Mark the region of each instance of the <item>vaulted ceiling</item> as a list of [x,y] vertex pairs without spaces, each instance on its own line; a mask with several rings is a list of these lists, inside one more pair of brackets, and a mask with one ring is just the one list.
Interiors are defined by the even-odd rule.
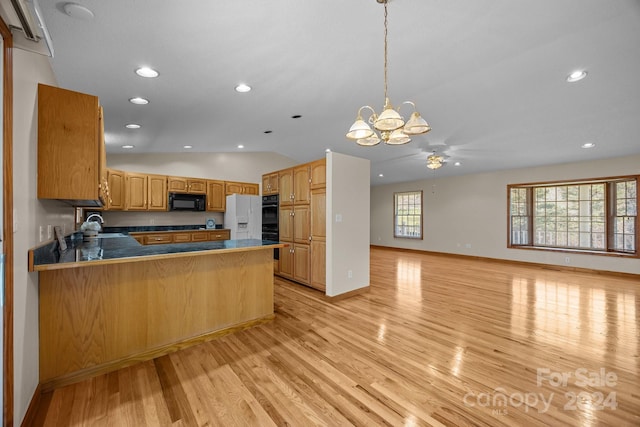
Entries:
[[[361,147],[344,137],[360,106],[370,105],[380,112],[383,102],[383,6],[375,0],[192,0],[174,1],[142,0],[73,0],[94,13],[91,20],[66,14],[63,2],[40,1],[43,20],[51,36],[54,53],[51,64],[61,87],[97,95],[105,109],[107,153],[274,151],[303,163],[323,156],[326,149],[372,160],[372,185],[427,178],[640,154],[640,2],[636,0],[455,0],[390,0],[388,4],[388,93],[393,105],[412,100],[433,129],[402,146]],[[447,159],[445,166],[435,171],[426,168],[425,157],[434,151]],[[157,78],[143,79],[133,72],[140,66],[150,66],[160,73]],[[566,77],[577,69],[587,70],[587,78],[568,84]],[[132,105],[128,99],[139,96],[150,99],[148,105]],[[253,87],[249,93],[238,93],[233,88],[240,82]],[[142,125],[138,130],[124,128],[130,122]],[[399,111],[407,118],[412,110],[404,107]],[[595,143],[594,149],[580,148],[585,143]]]

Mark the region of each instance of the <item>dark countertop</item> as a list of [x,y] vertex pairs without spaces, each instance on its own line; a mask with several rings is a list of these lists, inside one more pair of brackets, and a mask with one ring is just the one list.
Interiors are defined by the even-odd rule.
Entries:
[[[174,255],[198,252],[219,251],[255,250],[264,247],[284,247],[284,245],[274,241],[251,239],[178,243],[151,245],[141,245],[133,237],[126,235],[122,237],[96,238],[84,241],[80,232],[67,236],[67,250],[60,252],[57,241],[29,250],[29,271],[46,270],[86,266],[96,264],[105,264],[119,262],[134,261],[133,258]],[[112,227],[104,230],[113,233]]]

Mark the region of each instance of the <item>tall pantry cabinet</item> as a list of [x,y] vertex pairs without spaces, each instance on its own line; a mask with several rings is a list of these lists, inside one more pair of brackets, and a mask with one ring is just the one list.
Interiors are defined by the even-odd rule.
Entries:
[[324,220],[326,208],[325,159],[320,160],[286,169],[278,172],[279,206],[279,240],[290,245],[280,250],[279,269],[278,275],[321,290],[325,290],[325,263],[326,241]]

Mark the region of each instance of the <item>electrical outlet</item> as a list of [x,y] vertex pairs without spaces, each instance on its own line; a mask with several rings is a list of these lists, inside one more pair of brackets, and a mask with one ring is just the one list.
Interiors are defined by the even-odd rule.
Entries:
[[53,225],[49,224],[47,226],[47,239],[50,240],[53,238]]
[[565,257],[565,263],[568,264],[570,263],[570,257],[566,256],[568,257]]
[[149,220],[150,224],[150,225],[154,225],[155,224],[155,220],[156,219],[152,218]]
[[349,279],[353,278],[353,274],[352,270],[348,270],[348,277]]
[[39,226],[39,242],[42,242],[44,239],[44,228],[41,224],[41,226]]
[[466,243],[465,246],[465,248],[470,249],[472,247],[471,243]]

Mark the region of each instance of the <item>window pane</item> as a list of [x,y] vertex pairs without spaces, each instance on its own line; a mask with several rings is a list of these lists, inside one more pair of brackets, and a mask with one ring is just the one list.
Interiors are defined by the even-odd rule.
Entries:
[[394,237],[422,238],[422,192],[407,192],[403,193],[394,193]]
[[[527,185],[522,187],[510,186],[510,237],[512,245],[529,245],[553,248],[599,251],[629,252],[636,253],[635,243],[638,224],[637,211],[638,199],[636,178],[621,180],[617,178],[609,181],[602,179],[597,182],[545,184],[539,186]],[[534,233],[529,237],[529,229]],[[533,240],[527,242],[526,237]]]

